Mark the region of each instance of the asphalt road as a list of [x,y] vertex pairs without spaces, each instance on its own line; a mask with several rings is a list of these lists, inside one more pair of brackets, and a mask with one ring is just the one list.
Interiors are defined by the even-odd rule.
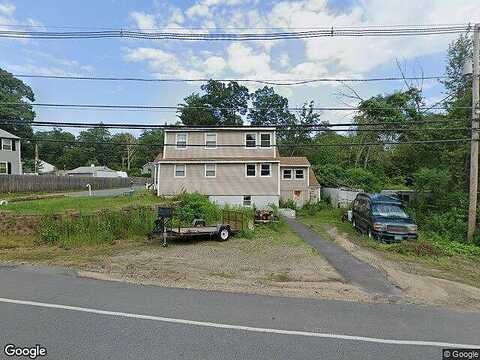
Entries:
[[73,272],[61,269],[2,266],[0,270],[0,340],[2,355],[5,344],[10,343],[21,346],[40,344],[46,347],[49,359],[296,359],[440,359],[444,343],[480,345],[480,313],[464,313],[429,307],[420,307],[408,305],[364,304],[351,302],[311,300],[153,287],[80,278]]
[[[92,196],[115,196],[122,195],[127,192],[131,191],[131,187],[128,187],[124,188],[104,189],[96,190],[92,190]],[[66,196],[81,197],[89,196],[89,194],[88,190],[84,191],[80,191],[70,192],[65,194]],[[135,191],[138,191],[146,188],[142,185],[134,185],[133,187]]]

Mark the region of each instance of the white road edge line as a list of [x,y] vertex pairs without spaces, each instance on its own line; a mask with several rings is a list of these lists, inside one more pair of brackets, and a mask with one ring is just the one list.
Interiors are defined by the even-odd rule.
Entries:
[[179,324],[218,328],[264,333],[312,337],[337,339],[385,344],[400,345],[423,346],[450,348],[480,348],[480,345],[463,344],[432,341],[401,340],[391,339],[386,339],[358,336],[312,332],[276,329],[245,326],[217,323],[190,320],[138,314],[112,311],[103,310],[73,306],[22,300],[5,298],[0,298],[0,302],[46,308],[58,309],[112,316],[138,319],[156,321]]

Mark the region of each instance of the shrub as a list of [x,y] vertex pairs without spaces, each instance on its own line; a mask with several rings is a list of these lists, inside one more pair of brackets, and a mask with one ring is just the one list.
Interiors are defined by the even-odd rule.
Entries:
[[293,210],[297,210],[298,208],[296,204],[292,199],[287,199],[289,200],[280,200],[279,205],[280,208],[288,208]]
[[321,211],[326,209],[330,207],[330,204],[324,200],[317,202],[309,202],[304,205],[299,211],[299,215],[313,216],[320,212]]
[[221,217],[221,210],[219,206],[209,201],[207,197],[198,193],[183,193],[180,199],[180,201],[175,212],[175,216],[181,224],[190,225],[194,219],[199,218],[204,219],[208,223],[213,223],[218,221]]
[[75,217],[54,218],[50,216],[45,217],[40,221],[39,228],[39,237],[38,242],[45,244],[55,244],[65,248],[73,246],[88,244],[111,243],[116,240],[137,236],[146,236],[153,228],[155,218],[155,214],[150,208],[137,208],[126,211],[122,210],[112,211],[103,211],[93,215],[82,215]]

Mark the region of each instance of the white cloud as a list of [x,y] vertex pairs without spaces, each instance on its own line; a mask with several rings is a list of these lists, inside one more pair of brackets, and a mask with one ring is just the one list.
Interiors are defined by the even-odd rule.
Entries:
[[225,61],[222,57],[216,56],[212,56],[208,58],[207,58],[204,63],[205,72],[209,74],[216,75],[222,73],[226,66],[226,62]]
[[179,60],[176,55],[157,48],[143,48],[145,47],[129,50],[125,57],[127,61],[138,62],[146,61],[154,75],[159,78],[169,76],[169,77],[188,78],[199,78],[204,77],[204,71],[200,71],[194,68],[192,63],[197,60],[193,57],[189,57],[182,59],[185,60],[190,58],[190,63],[182,64]]
[[136,22],[138,28],[144,30],[148,30],[157,29],[158,27],[155,20],[155,16],[141,12],[132,12],[128,15]]
[[290,61],[290,57],[289,57],[288,53],[282,53],[279,58],[279,62],[281,66],[285,67],[289,65]]
[[247,3],[247,1],[237,0],[201,0],[196,3],[186,10],[186,15],[189,17],[210,17],[213,15],[212,10],[213,7],[221,5],[232,6],[239,5],[243,3]]
[[174,8],[173,10],[172,8],[172,13],[170,17],[170,22],[182,24],[180,23],[183,23],[185,19],[182,11],[178,8]]
[[16,8],[15,5],[7,2],[5,3],[0,3],[0,14],[2,14],[8,16],[12,16]]
[[253,49],[250,47],[241,43],[233,43],[227,48],[228,56],[228,65],[232,71],[241,74],[250,74],[248,73],[259,74],[262,76],[271,72],[270,63],[270,55],[264,52],[254,53]]

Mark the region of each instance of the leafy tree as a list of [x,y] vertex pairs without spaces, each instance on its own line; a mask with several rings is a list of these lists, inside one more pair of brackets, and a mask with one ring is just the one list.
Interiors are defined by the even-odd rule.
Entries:
[[276,93],[272,87],[266,86],[255,91],[251,96],[252,104],[252,108],[247,116],[250,121],[251,125],[262,126],[292,126],[295,122],[295,116],[288,110],[288,99]]
[[[39,159],[43,160],[53,165],[58,169],[69,169],[72,164],[70,162],[65,156],[66,151],[74,147],[75,136],[69,132],[63,131],[59,128],[55,128],[51,131],[45,131],[35,132],[34,138],[38,146]],[[50,140],[48,141],[41,141],[43,140]]]
[[164,134],[163,130],[157,129],[144,131],[139,137],[138,142],[139,145],[136,151],[135,164],[136,168],[140,168],[147,163],[153,161],[158,154],[162,149],[164,138]]
[[[35,100],[33,91],[30,87],[20,80],[16,78],[10,73],[0,68],[0,103],[11,103],[14,105],[4,105],[0,104],[0,120],[14,120],[19,122],[19,124],[11,125],[0,124],[0,128],[20,137],[25,138],[30,138],[34,134],[29,122],[34,120],[35,114],[29,101],[32,102]],[[32,146],[28,146],[26,142],[22,142],[23,156],[32,157],[33,150]]]
[[240,125],[243,123],[242,116],[246,114],[248,109],[249,91],[245,86],[239,85],[236,81],[231,81],[227,84],[214,80],[209,80],[207,83],[201,86],[201,90],[205,92],[203,95],[193,94],[185,98],[185,103],[180,104],[179,117],[181,121],[184,125]]
[[79,142],[74,150],[78,157],[77,163],[81,164],[76,166],[86,166],[92,164],[106,165],[108,166],[114,156],[115,148],[111,143],[112,136],[107,128],[93,128],[80,132],[80,133],[77,139]]

